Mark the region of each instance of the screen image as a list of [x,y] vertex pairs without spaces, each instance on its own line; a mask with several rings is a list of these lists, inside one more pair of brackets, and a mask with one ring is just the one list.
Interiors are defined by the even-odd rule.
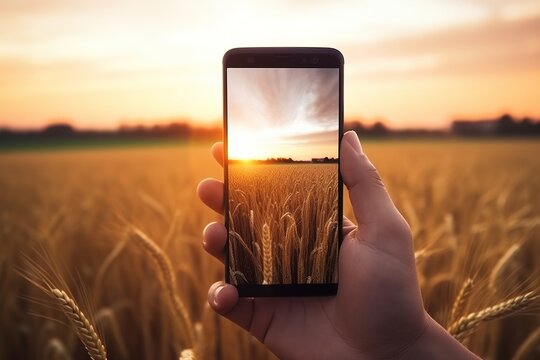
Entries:
[[227,68],[227,77],[228,226],[229,234],[229,282],[238,285],[324,284],[337,282],[338,236],[338,195],[339,93],[339,68]]

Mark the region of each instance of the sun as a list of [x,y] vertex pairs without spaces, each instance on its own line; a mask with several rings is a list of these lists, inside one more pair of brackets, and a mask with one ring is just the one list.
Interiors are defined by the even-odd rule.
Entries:
[[236,160],[247,160],[260,159],[264,158],[260,139],[256,134],[248,132],[242,131],[235,131],[233,135],[231,132],[228,141],[228,158]]

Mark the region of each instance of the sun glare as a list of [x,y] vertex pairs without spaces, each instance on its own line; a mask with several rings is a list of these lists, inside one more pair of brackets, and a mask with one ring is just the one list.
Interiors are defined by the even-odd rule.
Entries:
[[260,147],[260,143],[256,135],[250,133],[245,131],[236,131],[238,132],[229,134],[228,145],[228,155],[229,159],[242,160],[248,160],[259,159],[263,155]]

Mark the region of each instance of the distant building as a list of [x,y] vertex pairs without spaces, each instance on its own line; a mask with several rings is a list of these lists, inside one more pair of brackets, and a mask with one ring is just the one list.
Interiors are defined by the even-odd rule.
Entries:
[[326,157],[322,158],[312,158],[311,161],[313,163],[336,163],[337,161],[337,159],[333,158]]

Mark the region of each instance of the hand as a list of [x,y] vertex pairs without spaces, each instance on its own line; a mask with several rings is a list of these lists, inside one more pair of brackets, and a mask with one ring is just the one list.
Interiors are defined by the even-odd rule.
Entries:
[[[377,171],[364,153],[355,132],[346,132],[341,143],[341,169],[343,181],[347,187],[358,226],[345,217],[343,223],[343,241],[340,249],[338,294],[334,297],[239,298],[236,288],[232,285],[219,282],[212,285],[208,295],[209,304],[217,312],[247,330],[279,357],[285,359],[383,359],[431,357],[440,358],[475,358],[470,353],[442,329],[425,311],[416,275],[413,245],[410,228],[391,200]],[[215,222],[206,226],[203,235],[203,247],[211,254],[223,262],[225,256],[224,249],[227,239],[227,233],[223,224]],[[223,214],[223,183],[214,179],[205,179],[199,185],[197,191],[202,201],[217,212]],[[215,143],[212,152],[217,161],[223,165],[223,143]]]

